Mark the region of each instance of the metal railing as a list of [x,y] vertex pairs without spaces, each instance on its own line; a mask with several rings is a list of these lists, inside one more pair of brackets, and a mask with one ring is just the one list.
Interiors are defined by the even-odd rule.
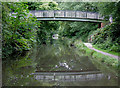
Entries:
[[47,17],[48,18],[53,17],[53,18],[57,17],[55,18],[61,18],[59,17],[64,18],[80,18],[93,19],[103,19],[103,17],[98,13],[94,12],[90,12],[76,11],[69,11],[65,10],[67,11],[61,10],[33,10],[29,12],[31,13],[35,16],[39,18],[43,18]]

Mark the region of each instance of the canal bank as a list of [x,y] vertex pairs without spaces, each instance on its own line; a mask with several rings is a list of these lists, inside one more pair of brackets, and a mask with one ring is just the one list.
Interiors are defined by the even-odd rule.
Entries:
[[119,75],[118,72],[120,69],[120,63],[119,65],[120,61],[119,60],[114,58],[115,57],[109,57],[111,56],[104,55],[101,53],[97,52],[93,49],[90,48],[93,48],[91,44],[87,44],[85,45],[82,41],[78,40],[75,42],[75,45],[78,49],[82,47],[82,48],[86,54],[87,55],[92,57],[92,61],[94,58],[95,61],[101,63],[101,66],[103,64],[107,66],[114,71],[115,75],[118,76]]
[[94,48],[91,43],[84,43],[84,45],[88,47],[90,49],[100,53],[104,55],[106,55],[114,58],[118,60],[119,60],[120,57],[115,55],[114,55],[101,51]]

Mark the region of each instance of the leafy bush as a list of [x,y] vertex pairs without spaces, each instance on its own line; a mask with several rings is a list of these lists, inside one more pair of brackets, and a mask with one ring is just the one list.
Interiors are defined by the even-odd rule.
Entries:
[[114,23],[110,25],[106,25],[104,28],[98,29],[94,31],[93,32],[91,35],[88,35],[90,36],[88,37],[93,36],[92,38],[92,42],[94,45],[95,43],[97,47],[103,49],[105,49],[106,51],[106,49],[110,51],[120,52],[120,48],[119,50],[120,44],[120,34],[119,36],[120,30],[119,31],[120,24],[118,23]]
[[[2,35],[3,37],[2,42],[3,40],[2,44],[2,48],[3,46],[2,51],[3,51],[2,56],[4,58],[6,58],[17,51],[18,52],[20,52],[24,50],[30,50],[33,46],[36,41],[36,33],[37,25],[38,25],[36,21],[36,17],[35,19],[30,13],[29,15],[29,11],[27,7],[29,7],[25,4],[27,3],[21,3],[23,2],[19,3],[2,3],[3,5],[2,16],[3,14],[2,19],[3,17],[2,22],[3,33]],[[18,13],[16,14],[12,14],[10,15],[11,12]]]

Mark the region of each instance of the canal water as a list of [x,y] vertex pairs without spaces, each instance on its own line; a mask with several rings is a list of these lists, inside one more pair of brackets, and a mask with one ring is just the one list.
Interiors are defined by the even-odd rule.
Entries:
[[[113,71],[108,67],[95,61],[89,56],[85,55],[85,53],[81,51],[81,52],[76,48],[73,46],[71,47],[68,45],[63,41],[55,40],[53,44],[45,45],[41,45],[34,48],[30,51],[27,51],[20,55],[13,56],[7,59],[8,60],[7,62],[3,62],[3,86],[117,86],[118,84],[118,80],[116,76],[115,75],[114,71]],[[12,60],[12,59],[16,59],[17,60]]]

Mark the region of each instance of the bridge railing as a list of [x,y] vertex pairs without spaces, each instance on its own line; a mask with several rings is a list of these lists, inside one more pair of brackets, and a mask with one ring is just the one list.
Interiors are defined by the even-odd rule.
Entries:
[[94,19],[103,19],[103,17],[98,13],[90,12],[76,11],[69,11],[65,10],[67,11],[59,10],[37,10],[33,11],[30,11],[30,14],[31,12],[34,16],[42,18],[49,17],[62,17],[66,18],[64,17],[68,18],[66,17],[73,18],[81,18]]

